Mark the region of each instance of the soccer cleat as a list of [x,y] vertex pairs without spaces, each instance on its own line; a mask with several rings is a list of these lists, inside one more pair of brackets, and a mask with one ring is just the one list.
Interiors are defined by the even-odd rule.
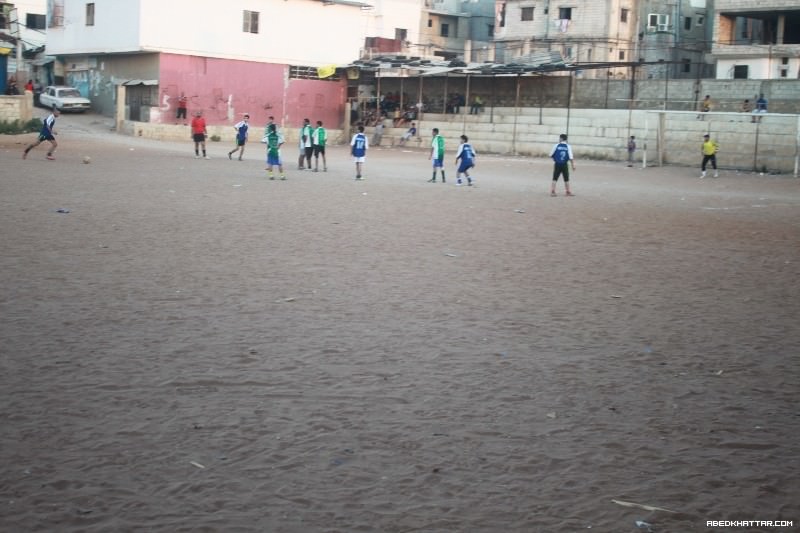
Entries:
[[280,178],[281,180],[285,180],[288,178],[284,175],[281,175]]
[[205,154],[204,159],[208,160],[212,159],[208,156],[206,155]]
[[229,160],[232,160],[232,153],[229,152],[228,155]]
[[55,157],[53,155],[49,154],[45,157],[49,160],[55,160]]
[[195,159],[199,159],[200,158],[199,154],[197,154],[193,157],[195,157]]
[[461,186],[462,184],[462,179],[460,178],[458,178],[456,184],[457,186]]
[[428,180],[428,183],[436,183],[436,179],[435,178],[431,178],[433,179]]
[[467,180],[468,178],[468,186],[472,186],[473,184],[472,179],[468,177]]
[[719,173],[716,171],[715,170],[714,177],[717,178],[719,177]]
[[701,178],[701,179],[706,177],[706,171],[702,171],[700,178]]

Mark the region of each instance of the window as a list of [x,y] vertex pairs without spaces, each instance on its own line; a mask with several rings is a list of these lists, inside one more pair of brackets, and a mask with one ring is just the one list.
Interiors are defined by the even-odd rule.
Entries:
[[440,36],[445,37],[449,37],[449,24],[447,23],[442,23],[441,25],[440,32]]
[[618,53],[618,60],[623,61],[625,60],[625,51],[621,50]]
[[487,33],[488,37],[494,37],[495,34],[494,33],[495,28],[493,24],[487,24]]
[[690,73],[691,71],[691,60],[686,58],[682,59],[683,64],[683,68],[682,69],[684,73]]
[[46,15],[41,15],[28,13],[26,16],[26,25],[28,29],[42,30],[46,29]]
[[9,24],[8,15],[9,11],[13,8],[13,5],[5,3],[0,3],[0,30],[9,30]]
[[95,14],[95,3],[86,3],[86,21],[85,26],[94,26]]
[[653,31],[669,31],[669,16],[662,14],[648,14],[648,24],[647,29]]
[[781,63],[779,66],[779,74],[781,78],[787,78],[788,76],[789,62],[789,58],[787,57],[782,57],[781,59]]
[[559,19],[562,20],[571,20],[572,16],[572,8],[566,7],[568,8],[559,8]]
[[[304,66],[289,66],[289,79],[309,79],[321,81],[334,81],[339,82],[342,78],[338,73],[325,78],[319,78],[319,72],[318,67]],[[317,103],[319,101],[319,94],[315,98]]]
[[687,31],[692,29],[692,17],[685,17],[684,20],[684,29],[687,30]]
[[430,28],[433,27],[433,23],[432,19],[428,19],[428,24],[426,25]]
[[64,18],[63,14],[64,10],[64,0],[48,0],[48,6],[51,6],[48,10],[49,19],[48,22],[48,27],[59,27],[63,26],[63,22]]
[[243,32],[250,33],[259,33],[259,12],[249,11],[245,10],[243,13]]
[[704,23],[704,15],[698,15],[697,18],[697,26],[702,26]]
[[407,39],[407,30],[402,28],[395,28],[395,40],[402,41],[406,41]]
[[521,10],[521,21],[533,21],[534,19],[534,7],[522,7]]
[[622,8],[620,12],[620,22],[624,23],[628,23],[629,9],[623,8]]
[[733,72],[733,79],[747,79],[749,70],[748,65],[735,65]]

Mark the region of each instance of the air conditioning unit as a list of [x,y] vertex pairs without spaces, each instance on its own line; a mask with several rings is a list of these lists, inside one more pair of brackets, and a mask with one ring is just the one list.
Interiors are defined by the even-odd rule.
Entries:
[[669,31],[669,25],[667,24],[658,24],[657,27],[657,31],[661,32],[665,32]]

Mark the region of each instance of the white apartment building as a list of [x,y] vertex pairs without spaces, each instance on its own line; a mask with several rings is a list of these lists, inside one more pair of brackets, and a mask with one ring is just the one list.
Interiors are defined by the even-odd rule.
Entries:
[[191,95],[191,108],[206,111],[211,120],[232,121],[245,109],[260,121],[272,112],[293,123],[297,114],[305,113],[332,122],[342,116],[347,86],[334,67],[349,64],[363,52],[367,35],[390,39],[416,30],[419,18],[419,0],[239,0],[227,3],[214,0],[48,0],[48,54],[63,58],[65,81],[92,99],[94,108],[107,114],[114,112],[117,85],[127,85],[127,112],[132,120],[163,122],[175,121],[175,103],[182,94]]
[[65,55],[109,53],[160,52],[281,64],[319,66],[329,64],[343,64],[352,60],[363,45],[365,33],[372,24],[370,4],[353,0],[239,0],[233,4],[214,0],[93,0],[51,0],[52,14],[48,24],[48,50],[50,54]]
[[796,0],[766,0],[755,2],[748,0],[715,0],[713,45],[712,54],[716,62],[716,79],[800,79],[800,3]]

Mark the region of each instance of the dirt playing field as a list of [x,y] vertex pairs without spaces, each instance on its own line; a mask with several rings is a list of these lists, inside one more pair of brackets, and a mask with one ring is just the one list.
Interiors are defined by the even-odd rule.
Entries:
[[[800,179],[722,171],[720,178],[700,180],[698,168],[627,168],[624,163],[585,161],[577,145],[572,197],[549,197],[550,161],[479,154],[475,188],[453,186],[455,139],[448,139],[448,184],[431,184],[427,150],[370,149],[361,183],[344,146],[329,148],[327,173],[298,172],[296,146],[283,149],[289,180],[265,180],[263,144],[250,143],[243,162],[227,160],[228,144],[209,143],[210,161],[194,159],[190,143],[161,143],[109,133],[105,118],[61,116],[57,161],[46,161],[44,144],[22,161],[22,148],[36,135],[0,136],[2,246],[0,296],[0,531],[17,532],[475,532],[797,531],[800,527],[800,285]],[[792,527],[706,528],[708,520],[792,520]]]

